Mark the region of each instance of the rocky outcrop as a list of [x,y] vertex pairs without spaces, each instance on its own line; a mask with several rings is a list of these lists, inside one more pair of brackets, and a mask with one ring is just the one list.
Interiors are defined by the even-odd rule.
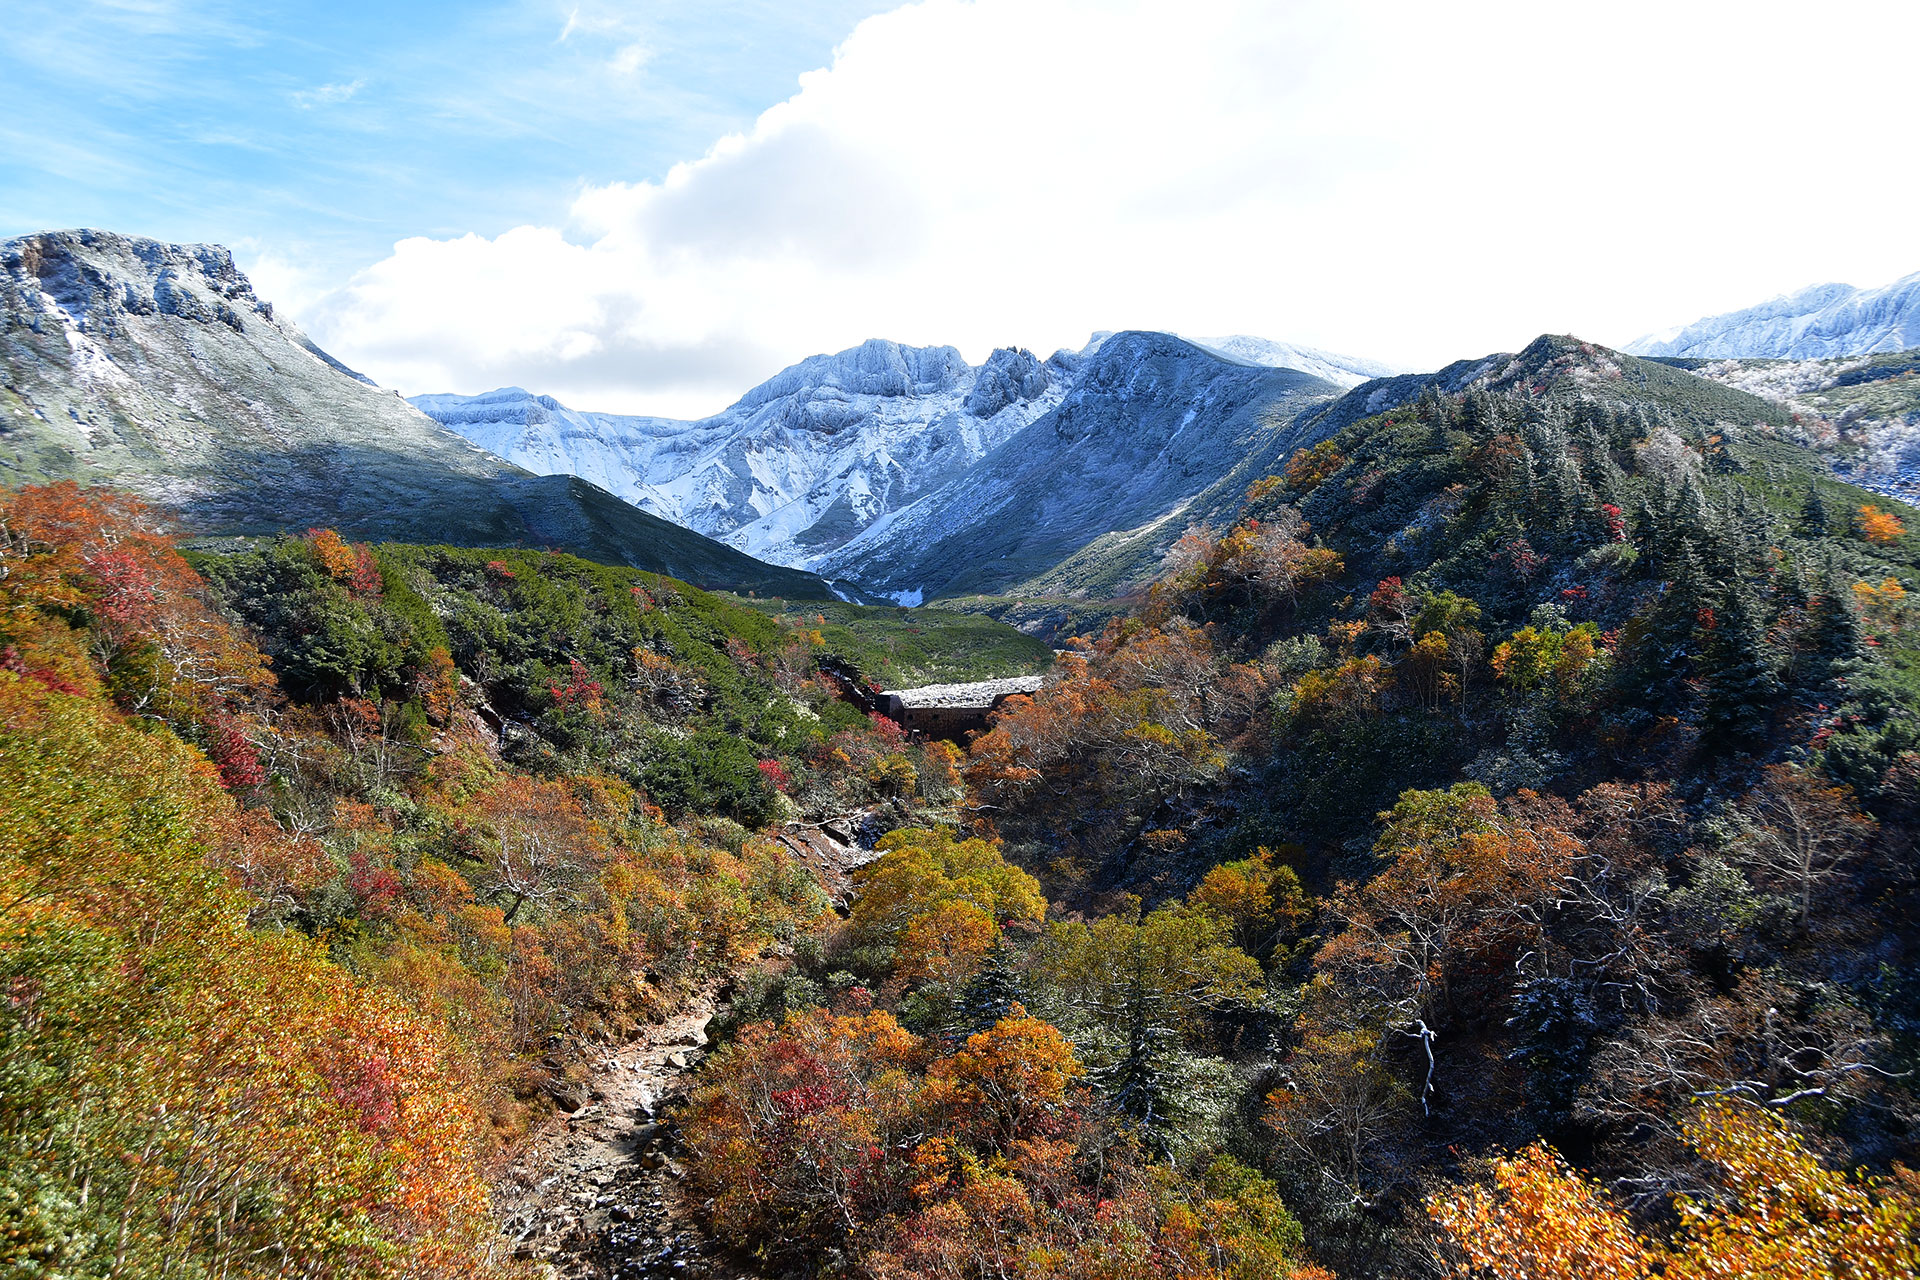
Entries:
[[1049,368],[1025,349],[998,348],[976,374],[973,387],[962,404],[966,412],[977,418],[992,418],[1009,406],[1035,400],[1046,393],[1053,381]]

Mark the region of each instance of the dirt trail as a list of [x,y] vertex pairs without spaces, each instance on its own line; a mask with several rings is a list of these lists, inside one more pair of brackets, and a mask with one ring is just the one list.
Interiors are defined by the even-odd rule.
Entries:
[[[595,1047],[587,1062],[586,1102],[576,1112],[551,1116],[494,1187],[503,1219],[503,1247],[518,1257],[544,1260],[563,1280],[643,1280],[650,1277],[719,1280],[756,1279],[702,1230],[686,1189],[670,1113],[672,1103],[687,1091],[707,1046],[706,1026],[723,1007],[727,983],[715,983],[694,994],[666,1022],[646,1027],[624,1045]],[[838,907],[850,892],[849,871],[873,858],[870,815],[859,813],[816,826],[792,826],[781,833],[782,842],[809,866]]]
[[626,1045],[602,1047],[589,1065],[588,1102],[574,1113],[554,1116],[533,1139],[496,1189],[507,1246],[518,1256],[544,1260],[568,1280],[625,1280],[642,1277],[735,1278],[751,1275],[729,1264],[695,1224],[680,1183],[685,1171],[674,1156],[674,1132],[665,1115],[669,1103],[686,1088],[706,1043],[705,1027],[720,1006],[717,986],[697,993],[669,1021],[646,1028]]

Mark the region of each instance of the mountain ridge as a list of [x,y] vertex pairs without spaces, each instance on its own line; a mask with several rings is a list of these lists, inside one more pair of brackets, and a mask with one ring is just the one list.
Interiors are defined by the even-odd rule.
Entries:
[[1817,284],[1743,309],[1701,319],[1677,328],[1644,335],[1622,348],[1630,354],[1652,357],[1815,359],[1889,352],[1920,346],[1920,271],[1878,288],[1862,289],[1839,283]]
[[714,585],[825,599],[831,589],[812,576],[757,561],[632,508],[584,482],[535,475],[461,438],[327,354],[262,298],[220,245],[181,245],[93,230],[42,232],[0,242],[0,476],[14,482],[64,480],[117,484],[174,513],[195,536],[257,535],[329,525],[354,538],[473,545],[551,546]]
[[1158,542],[1176,539],[1185,526],[1177,518],[1194,499],[1246,464],[1250,455],[1277,455],[1291,446],[1291,425],[1302,408],[1333,399],[1339,388],[1307,373],[1246,364],[1170,334],[1129,330],[1103,341],[1060,404],[1001,446],[957,481],[856,538],[820,562],[827,572],[860,580],[874,590],[917,601],[956,594],[997,592],[1054,569],[1102,537],[1143,527],[1163,531],[1104,586],[1116,585],[1158,559]]
[[[816,569],[844,546],[978,464],[988,453],[1061,402],[1082,368],[1114,335],[1102,331],[1078,351],[1063,349],[1045,360],[1018,346],[997,348],[980,366],[970,366],[952,346],[914,347],[881,339],[799,361],[754,387],[721,413],[693,421],[577,410],[522,388],[503,388],[473,396],[440,393],[412,397],[412,403],[461,435],[536,472],[579,474],[647,510],[774,562]],[[1181,339],[1221,360],[1257,367],[1288,367],[1326,379],[1337,390],[1390,371],[1383,363],[1240,335],[1213,339]]]

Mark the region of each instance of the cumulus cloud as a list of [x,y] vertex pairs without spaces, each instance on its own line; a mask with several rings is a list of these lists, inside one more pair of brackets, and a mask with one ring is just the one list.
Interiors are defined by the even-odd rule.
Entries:
[[[1903,53],[1920,29],[1911,6],[1674,5],[1633,0],[1607,7],[1304,0],[930,0],[864,21],[792,97],[661,177],[581,190],[565,227],[521,227],[494,238],[411,239],[309,309],[309,327],[341,357],[402,390],[477,391],[512,381],[599,409],[708,412],[787,361],[875,336],[955,344],[976,360],[994,345],[1078,346],[1094,328],[1152,327],[1204,333],[1251,332],[1418,366],[1515,346],[1548,329],[1610,341],[1826,277],[1873,283],[1914,269],[1909,224],[1920,172],[1895,160],[1875,122],[1905,118]],[[1871,196],[1840,203],[1833,176],[1871,175]]]

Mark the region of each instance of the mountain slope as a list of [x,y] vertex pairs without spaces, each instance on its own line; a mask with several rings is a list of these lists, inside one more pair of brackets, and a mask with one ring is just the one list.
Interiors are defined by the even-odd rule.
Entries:
[[262,534],[326,524],[351,537],[476,545],[550,545],[711,585],[821,598],[829,593],[816,578],[759,562],[643,513],[579,480],[533,475],[475,446],[336,362],[259,299],[224,247],[174,245],[95,231],[41,233],[0,243],[0,481],[70,480],[121,485],[176,513],[191,532],[210,535]]
[[582,412],[512,387],[477,396],[415,396],[414,405],[459,434],[536,472],[580,475],[647,510],[770,561],[807,565],[887,515],[951,480],[1060,400],[1071,357],[1042,362],[1024,350],[999,349],[980,367],[969,366],[953,347],[917,348],[876,340],[840,353],[810,358],[777,374],[721,413],[695,422]]
[[1568,336],[1542,335],[1521,351],[1457,361],[1434,373],[1401,375],[1365,383],[1333,403],[1311,412],[1302,424],[1302,434],[1316,442],[1360,420],[1414,402],[1428,392],[1450,396],[1472,391],[1574,402],[1584,400],[1662,414],[1685,426],[1708,426],[1726,422],[1786,427],[1790,418],[1779,406],[1755,395],[1717,383],[1671,364],[1638,358]]
[[1057,590],[1106,590],[1147,573],[1190,522],[1211,513],[1194,502],[1255,458],[1285,457],[1295,441],[1294,421],[1303,409],[1337,395],[1335,385],[1299,371],[1248,366],[1168,334],[1125,332],[1105,341],[1083,366],[1060,404],[1002,445],[959,479],[873,527],[820,561],[829,570],[911,602],[947,595],[999,591],[1044,575],[1116,530],[1138,532],[1127,551],[1084,582],[1054,584]]
[[1703,319],[1675,330],[1645,336],[1625,346],[1627,352],[1647,356],[1706,358],[1822,358],[1896,351],[1920,345],[1920,275],[1920,271],[1877,289],[1865,290],[1838,283],[1818,285],[1742,310]]
[[1235,335],[1223,337],[1197,337],[1188,339],[1200,346],[1245,363],[1278,368],[1289,368],[1310,374],[1342,387],[1351,387],[1372,379],[1392,376],[1403,371],[1383,362],[1344,355],[1249,335]]
[[1773,401],[1791,413],[1811,443],[1830,456],[1835,472],[1855,484],[1920,506],[1920,348],[1903,352],[1803,361],[1769,360],[1680,361],[1701,376]]

